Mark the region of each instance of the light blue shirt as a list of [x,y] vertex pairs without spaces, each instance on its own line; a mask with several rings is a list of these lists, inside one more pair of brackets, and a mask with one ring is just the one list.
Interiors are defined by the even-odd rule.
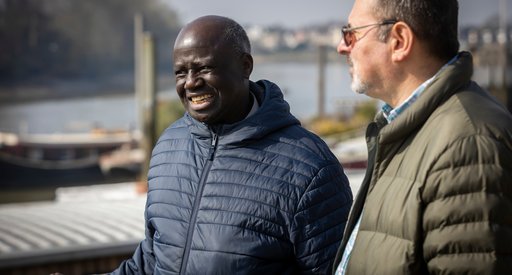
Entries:
[[[383,114],[390,124],[395,118],[406,110],[410,105],[416,101],[418,97],[422,94],[425,89],[439,74],[442,71],[449,65],[453,63],[458,59],[458,55],[453,58],[446,64],[432,77],[424,82],[416,89],[413,92],[402,104],[393,109],[390,105],[386,104],[382,107]],[[359,229],[363,213],[362,211],[355,226],[351,233],[343,254],[339,265],[336,270],[335,275],[345,275],[348,264],[355,242]]]

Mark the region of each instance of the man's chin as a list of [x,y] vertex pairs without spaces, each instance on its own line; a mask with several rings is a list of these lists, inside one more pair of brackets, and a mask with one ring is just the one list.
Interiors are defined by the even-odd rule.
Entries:
[[357,89],[355,90],[353,89],[354,92],[358,94],[365,95],[366,95],[367,91],[365,90]]
[[352,82],[351,86],[351,90],[356,93],[359,94],[366,94],[366,89],[365,89],[360,85],[357,83]]

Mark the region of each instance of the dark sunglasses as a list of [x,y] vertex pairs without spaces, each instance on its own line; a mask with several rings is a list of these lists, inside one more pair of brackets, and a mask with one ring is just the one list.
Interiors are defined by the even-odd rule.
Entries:
[[393,19],[389,19],[378,23],[375,23],[361,26],[353,27],[347,26],[343,26],[341,30],[343,39],[346,46],[349,47],[353,44],[356,40],[355,34],[357,30],[369,27],[386,25],[393,24],[397,23],[398,21]]

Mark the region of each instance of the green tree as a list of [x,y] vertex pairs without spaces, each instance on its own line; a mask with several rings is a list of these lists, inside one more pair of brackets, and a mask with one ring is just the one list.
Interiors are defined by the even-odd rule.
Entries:
[[108,77],[122,71],[131,71],[133,67],[133,19],[135,14],[140,13],[145,19],[146,30],[152,32],[157,39],[159,48],[166,50],[157,56],[160,67],[170,63],[167,49],[175,37],[179,29],[179,24],[175,12],[168,6],[156,0],[54,0],[50,1],[30,0],[0,0],[0,60],[0,80],[24,79],[36,76],[71,76]]
[[156,113],[156,122],[155,137],[159,137],[165,129],[178,119],[183,116],[185,111],[183,106],[179,98],[174,100],[162,101],[157,104]]
[[51,60],[51,48],[44,44],[55,38],[55,33],[49,28],[48,24],[49,18],[43,11],[41,1],[21,0],[0,0],[0,80],[6,80],[33,74],[44,72],[46,68],[45,64]]

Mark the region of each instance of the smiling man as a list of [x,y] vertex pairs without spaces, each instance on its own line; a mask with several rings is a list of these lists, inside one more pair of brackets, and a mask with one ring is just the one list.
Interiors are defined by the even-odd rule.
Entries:
[[290,114],[289,109],[278,86],[268,81],[253,82],[249,80],[253,65],[249,41],[245,32],[240,25],[228,18],[216,16],[206,16],[194,20],[183,28],[177,37],[174,48],[174,67],[177,92],[186,110],[185,116],[166,129],[154,148],[149,173],[149,186],[145,216],[146,220],[146,239],[139,245],[132,259],[125,261],[114,274],[326,274],[331,268],[352,201],[351,191],[342,168],[325,143],[318,137],[302,128],[298,120]]
[[[219,31],[215,31],[215,27],[202,21],[186,26],[180,33],[177,38],[174,49],[174,67],[176,78],[176,86],[177,92],[187,112],[198,121],[210,124],[232,124],[242,119],[246,116],[254,102],[249,90],[249,77],[252,71],[252,58],[250,54],[250,44],[236,41],[234,35],[234,29],[224,31],[225,42],[219,38]],[[238,48],[233,46],[239,44]]]

